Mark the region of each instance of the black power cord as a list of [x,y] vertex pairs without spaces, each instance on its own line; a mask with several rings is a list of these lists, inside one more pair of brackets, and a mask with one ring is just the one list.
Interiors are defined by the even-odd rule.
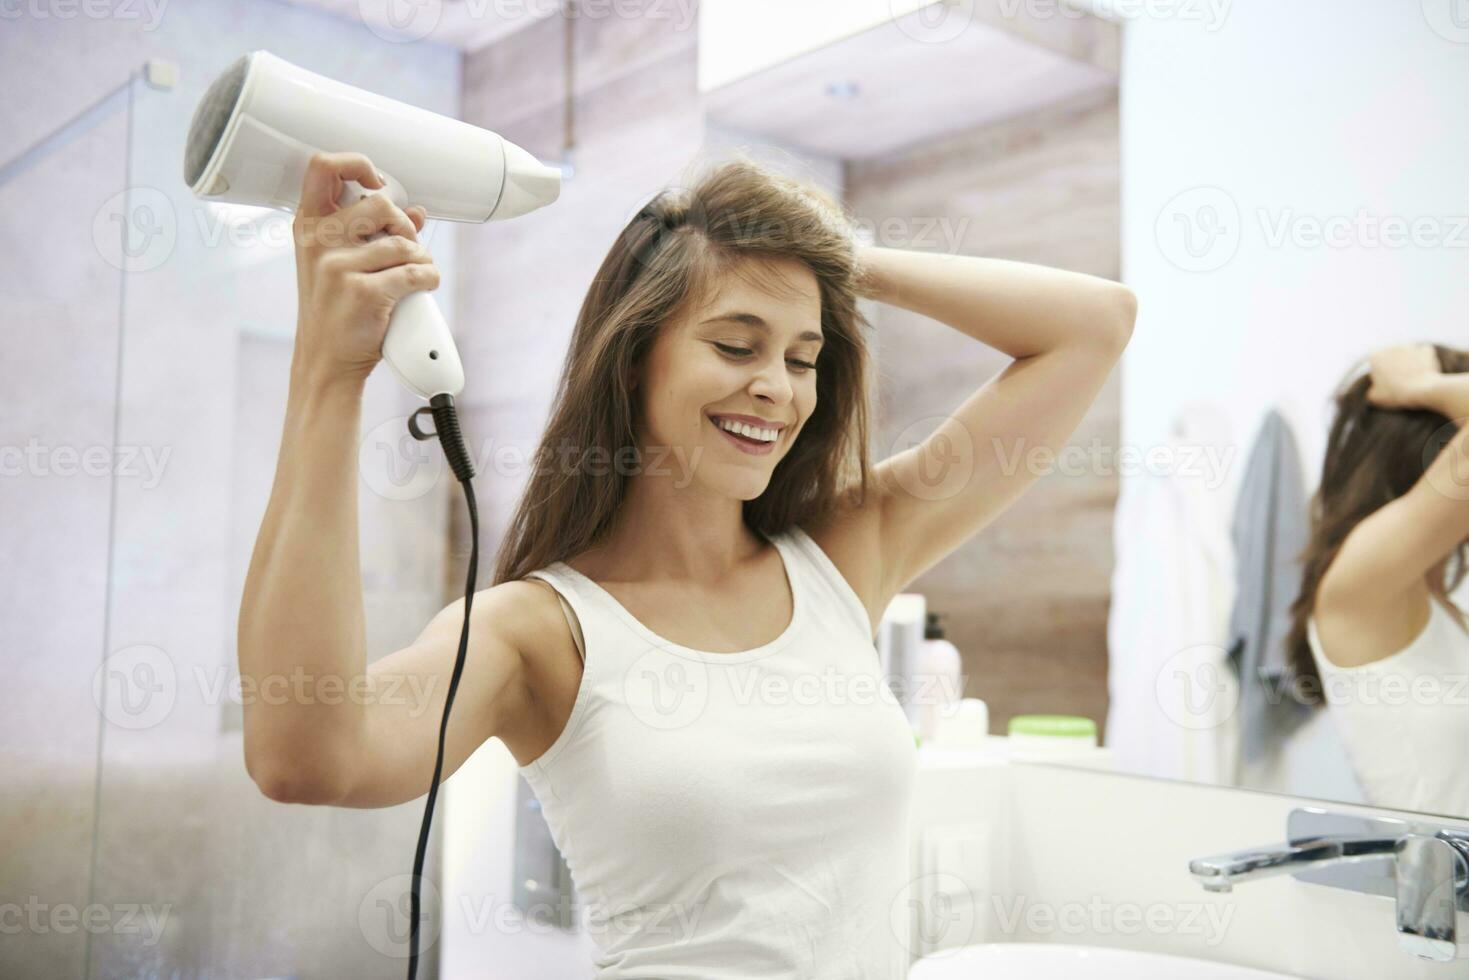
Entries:
[[[477,573],[479,528],[476,501],[471,481],[474,474],[473,463],[463,440],[452,396],[448,394],[438,394],[431,399],[429,405],[415,411],[408,419],[409,434],[421,441],[438,438],[451,469],[463,488],[470,519],[471,548],[466,582],[463,623],[456,660],[451,677],[440,727],[436,760],[417,844],[411,882],[409,980],[415,980],[418,960],[418,938],[421,902],[420,889],[428,840],[441,775],[449,715],[466,658],[472,601]],[[434,420],[435,431],[425,432],[418,427],[418,415],[429,412]]]

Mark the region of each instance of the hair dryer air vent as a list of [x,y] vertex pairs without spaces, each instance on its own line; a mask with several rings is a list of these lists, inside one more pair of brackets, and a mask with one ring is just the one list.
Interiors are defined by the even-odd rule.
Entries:
[[239,58],[218,78],[212,83],[193,114],[186,145],[184,174],[186,184],[193,188],[208,165],[231,117],[245,83],[250,55],[244,55]]

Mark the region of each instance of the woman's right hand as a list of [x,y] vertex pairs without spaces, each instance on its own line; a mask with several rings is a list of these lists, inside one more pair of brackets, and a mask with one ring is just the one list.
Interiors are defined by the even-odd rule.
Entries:
[[[299,305],[293,369],[314,380],[365,379],[378,361],[391,313],[399,299],[413,292],[436,289],[440,282],[439,270],[417,236],[427,215],[422,207],[398,208],[385,193],[374,193],[343,209],[336,206],[346,180],[354,180],[371,191],[385,187],[368,157],[357,153],[316,153],[311,158],[303,182],[301,200],[293,224],[296,251]],[[368,240],[381,230],[388,233],[375,240]]]
[[1428,407],[1427,401],[1435,380],[1442,372],[1435,348],[1429,344],[1409,344],[1389,347],[1372,354],[1370,358],[1371,383],[1366,395],[1368,402],[1383,408],[1399,409]]

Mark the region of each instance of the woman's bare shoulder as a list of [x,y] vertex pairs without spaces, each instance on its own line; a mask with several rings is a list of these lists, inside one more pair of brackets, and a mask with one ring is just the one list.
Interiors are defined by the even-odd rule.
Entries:
[[522,678],[530,700],[529,709],[513,729],[502,732],[500,737],[520,765],[538,757],[555,739],[565,722],[581,682],[583,662],[556,590],[543,579],[519,579],[505,582],[495,588],[505,590],[506,603],[515,610],[505,627],[509,639],[520,652]]
[[1364,602],[1358,597],[1327,589],[1324,578],[1312,612],[1323,653],[1329,662],[1338,667],[1358,667],[1385,659],[1407,647],[1425,628],[1431,613],[1432,596],[1426,586],[1403,593],[1375,597],[1372,602]]
[[838,506],[816,519],[802,524],[802,528],[831,560],[861,600],[874,624],[879,621],[892,597],[885,592],[879,529],[876,518],[877,508]]

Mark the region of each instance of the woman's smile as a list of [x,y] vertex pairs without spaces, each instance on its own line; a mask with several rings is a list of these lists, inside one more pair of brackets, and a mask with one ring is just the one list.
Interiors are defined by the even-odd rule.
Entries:
[[[739,433],[735,433],[724,427],[716,417],[707,415],[706,417],[723,438],[743,452],[753,455],[767,455],[771,453],[779,439],[779,430],[775,430],[775,438],[767,440],[755,438]],[[764,430],[767,434],[771,430]]]

